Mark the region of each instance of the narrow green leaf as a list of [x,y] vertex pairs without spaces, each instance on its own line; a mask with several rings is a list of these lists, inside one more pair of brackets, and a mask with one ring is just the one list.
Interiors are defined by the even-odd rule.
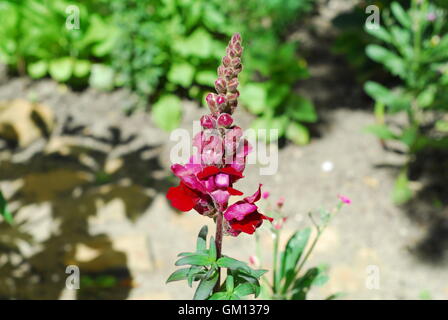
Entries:
[[393,52],[385,48],[374,44],[372,44],[367,46],[366,50],[366,54],[373,60],[379,63],[381,63],[394,75],[401,76],[399,77],[404,78],[406,73],[406,66],[403,59],[397,55]]
[[397,137],[386,125],[382,124],[375,124],[365,127],[364,130],[365,132],[373,134],[378,137],[378,138],[387,140],[392,139],[396,139]]
[[215,262],[217,258],[217,251],[215,242],[214,237],[211,237],[210,243],[209,256],[210,261]]
[[0,213],[8,223],[11,224],[13,223],[13,217],[10,211],[8,210],[7,205],[6,199],[4,197],[2,192],[0,190]]
[[166,282],[167,283],[171,282],[176,281],[187,279],[187,277],[190,271],[190,268],[183,268],[178,270],[177,270],[170,275]]
[[184,257],[176,261],[175,265],[177,266],[188,265],[207,266],[211,264],[212,263],[208,255],[200,254]]
[[236,270],[241,269],[246,271],[249,272],[251,271],[251,268],[245,263],[241,261],[225,256],[223,256],[217,260],[217,264],[219,267],[231,269],[232,270]]
[[314,281],[319,274],[319,272],[318,268],[310,268],[305,274],[305,275],[299,278],[295,281],[293,286],[291,299],[294,300],[305,300],[310,288],[312,285]]
[[378,28],[365,28],[365,31],[375,37],[385,42],[390,43],[392,42],[392,40],[391,36],[385,28],[381,26],[376,27]]
[[296,267],[308,242],[311,232],[311,228],[306,228],[296,232],[292,235],[288,241],[284,252],[282,256],[281,266],[282,274],[285,280],[283,291],[284,293],[289,287],[295,278],[296,272]]
[[403,8],[398,2],[393,2],[391,5],[391,10],[395,17],[400,23],[404,28],[411,29],[412,25],[410,17]]
[[228,273],[226,280],[226,289],[227,293],[232,293],[234,289],[234,278],[231,273]]
[[206,250],[206,240],[208,232],[208,227],[205,225],[204,225],[199,232],[197,239],[196,249],[197,251]]
[[218,280],[218,272],[214,272],[211,276],[210,278],[205,278],[201,280],[196,290],[193,300],[206,300],[210,295],[212,291]]

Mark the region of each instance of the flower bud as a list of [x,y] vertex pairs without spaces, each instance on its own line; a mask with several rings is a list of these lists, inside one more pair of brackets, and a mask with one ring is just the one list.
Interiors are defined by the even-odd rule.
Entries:
[[225,55],[222,59],[222,64],[226,67],[228,67],[230,65],[231,61],[230,57],[226,55],[226,57]]
[[[240,56],[242,55],[242,47],[240,43],[236,43],[234,46],[234,47],[233,51],[235,52],[235,56],[241,57]],[[233,58],[232,55],[231,57]]]
[[227,90],[230,92],[235,93],[239,84],[239,82],[237,78],[232,78],[227,84]]
[[233,119],[230,114],[226,113],[221,113],[218,118],[218,125],[224,127],[229,127],[232,125],[233,121]]
[[226,81],[222,78],[218,78],[215,82],[215,87],[217,92],[220,93],[226,93],[227,89],[226,88]]
[[232,67],[237,68],[239,68],[237,69],[241,68],[241,59],[238,57],[237,57],[233,59],[232,58],[231,63]]
[[206,129],[211,129],[216,127],[216,121],[213,116],[209,115],[203,115],[200,119],[201,126]]
[[218,68],[217,72],[219,77],[225,77],[226,68],[222,65],[221,64]]
[[212,93],[209,93],[206,97],[206,101],[208,106],[212,113],[213,114],[217,114],[217,103],[216,98],[217,100],[217,95]]
[[231,44],[233,44],[240,43],[242,39],[241,40],[241,35],[238,33],[237,33],[233,35],[231,39]]
[[220,105],[225,103],[226,102],[226,98],[222,95],[219,95],[216,100],[217,104]]

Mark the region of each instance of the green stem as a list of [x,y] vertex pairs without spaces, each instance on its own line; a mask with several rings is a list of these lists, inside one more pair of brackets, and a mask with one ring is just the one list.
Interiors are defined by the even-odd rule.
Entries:
[[273,267],[273,291],[274,295],[277,294],[278,286],[278,275],[277,277],[278,269],[277,271],[278,265],[278,255],[279,241],[280,235],[278,230],[275,230],[274,233],[275,237],[274,244],[274,248]]

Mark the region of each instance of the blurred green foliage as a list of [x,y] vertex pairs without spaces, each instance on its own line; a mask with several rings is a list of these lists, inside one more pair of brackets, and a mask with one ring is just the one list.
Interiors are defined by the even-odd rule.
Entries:
[[[398,2],[393,2],[389,8],[383,12],[382,25],[378,28],[365,29],[368,33],[380,40],[381,45],[377,44],[371,44],[367,46],[366,51],[367,56],[374,61],[381,64],[395,78],[394,85],[388,87],[373,81],[366,82],[364,91],[375,100],[375,111],[377,118],[377,124],[371,126],[366,129],[383,140],[393,140],[398,141],[405,147],[410,160],[416,154],[424,149],[448,149],[448,54],[447,11],[425,0],[419,1],[413,0],[410,8],[406,11]],[[397,179],[393,196],[396,203],[404,203],[413,196],[408,181],[408,169],[406,165]],[[392,126],[386,122],[388,114],[405,113],[407,122],[401,127]]]
[[[244,70],[241,79],[241,101],[250,112],[258,116],[255,127],[280,129],[280,134],[299,144],[307,143],[309,139],[308,131],[302,123],[315,122],[317,117],[311,102],[293,92],[297,81],[308,76],[306,61],[297,55],[298,42],[287,39],[288,28],[304,14],[312,8],[313,0],[253,0],[241,1],[231,0],[224,2],[216,0],[141,0],[81,1],[75,5],[79,9],[80,29],[66,29],[66,22],[71,19],[68,1],[25,0],[21,1],[8,0],[0,5],[0,35],[2,39],[0,46],[0,59],[22,74],[27,73],[35,79],[49,75],[55,80],[72,84],[87,84],[104,89],[127,87],[139,94],[142,106],[150,99],[154,108],[154,121],[161,127],[168,130],[175,128],[181,119],[181,106],[178,96],[201,100],[216,78],[216,70],[229,37],[235,32],[241,32],[245,43]],[[169,112],[159,112],[169,106]]]
[[[71,2],[60,0],[56,1],[34,0],[8,0],[0,3],[0,21],[2,21],[0,28],[0,59],[23,75],[27,73],[33,78],[41,78],[47,75],[60,82],[70,82],[74,83],[85,82],[90,78],[98,77],[98,66],[106,67],[95,63],[106,59],[114,45],[117,33],[115,28],[111,26],[107,18],[98,13],[93,12],[92,7],[93,1],[84,1],[73,7]],[[82,20],[77,30],[75,17],[70,15],[78,15]]]
[[0,216],[2,216],[4,220],[10,224],[12,224],[13,220],[13,218],[12,214],[8,209],[6,200],[3,195],[2,191],[0,189]]

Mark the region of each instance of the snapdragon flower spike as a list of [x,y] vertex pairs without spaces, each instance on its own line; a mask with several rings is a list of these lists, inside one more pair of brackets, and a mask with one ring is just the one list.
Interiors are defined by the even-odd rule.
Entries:
[[261,198],[261,184],[254,194],[229,206],[230,196],[240,196],[244,194],[233,188],[233,184],[243,177],[247,156],[251,150],[251,146],[243,136],[243,132],[241,128],[233,124],[232,114],[237,106],[237,100],[239,96],[237,76],[242,69],[241,60],[242,50],[240,34],[236,34],[232,38],[227,48],[227,55],[222,59],[222,63],[218,70],[218,78],[215,82],[216,93],[207,94],[206,101],[211,113],[201,117],[200,122],[203,129],[193,138],[193,146],[197,148],[197,153],[193,155],[185,165],[177,164],[172,165],[171,170],[180,180],[179,186],[170,188],[167,193],[167,197],[175,208],[185,212],[194,209],[200,214],[214,218],[218,214],[224,215],[223,224],[224,234],[236,236],[243,232],[251,234],[266,220],[272,221],[272,219],[260,213],[255,202]]

